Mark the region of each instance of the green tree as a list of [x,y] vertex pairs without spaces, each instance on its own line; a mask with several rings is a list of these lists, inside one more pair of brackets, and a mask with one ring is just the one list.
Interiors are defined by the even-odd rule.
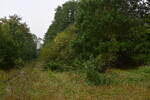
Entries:
[[74,23],[76,12],[77,6],[77,2],[75,1],[69,1],[67,2],[61,6],[57,7],[55,15],[54,20],[50,26],[45,36],[45,43],[48,41],[53,39],[57,34],[57,33],[61,32],[69,26],[69,25]]
[[71,48],[70,44],[73,39],[74,39],[76,31],[76,27],[75,29],[74,25],[70,25],[69,27],[62,32],[57,35],[51,42],[49,42],[45,45],[43,47],[40,52],[40,56],[42,59],[43,60],[47,62],[52,61],[58,61],[69,62],[73,57],[73,50]]
[[[150,53],[148,48],[149,48],[148,42],[150,42],[150,41],[145,38],[149,38],[149,33],[150,32],[146,33],[144,28],[149,29],[146,27],[150,25],[146,24],[145,19],[149,14],[150,13],[146,10],[150,7],[147,4],[150,2],[142,2],[142,0],[111,0],[80,0],[78,6],[76,22],[76,26],[79,30],[77,38],[74,41],[73,46],[78,54],[81,55],[83,59],[89,59],[91,55],[95,57],[99,56],[97,55],[102,55],[102,58],[106,66],[131,66],[142,63],[141,60],[135,60],[136,56],[142,54],[137,50],[134,49],[140,45],[138,41],[142,41],[142,45],[147,48],[142,52],[143,55],[146,55]],[[147,53],[145,50],[148,50]]]
[[7,18],[1,18],[0,21],[0,40],[0,63],[1,67],[0,68],[6,68],[6,70],[9,66],[9,68],[13,67],[17,65],[23,64],[23,62],[28,61],[32,59],[36,56],[36,43],[33,39],[33,35],[30,33],[29,29],[25,23],[21,23],[21,18],[16,15],[12,15],[14,16],[10,16],[7,20]]

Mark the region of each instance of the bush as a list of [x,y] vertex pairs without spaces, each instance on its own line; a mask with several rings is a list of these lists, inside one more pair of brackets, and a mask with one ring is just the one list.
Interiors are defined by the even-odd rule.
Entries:
[[14,15],[7,18],[0,18],[0,69],[4,69],[7,70],[13,68],[17,66],[18,67],[19,65],[22,66],[23,62],[29,61],[35,58],[36,52],[36,42],[33,34],[31,34],[29,29],[25,23],[22,23],[21,18],[16,15]]
[[20,58],[18,59],[16,59],[15,62],[16,67],[19,68],[23,66],[25,62]]
[[40,52],[40,56],[42,60],[48,61],[51,60],[55,60],[68,61],[72,59],[73,55],[74,54],[72,48],[71,50],[70,44],[71,40],[75,37],[74,36],[76,29],[73,24],[72,26],[71,24],[71,26],[67,28],[64,32],[59,33],[53,40],[45,44],[45,45]]
[[[76,28],[75,29],[74,25],[70,25],[70,27],[68,27],[65,31],[60,33],[51,41],[45,44],[46,45],[42,48],[40,52],[40,56],[41,60],[44,60],[46,64],[46,67],[43,69],[47,68],[45,69],[57,70],[61,70],[61,71],[65,69],[65,71],[67,66],[68,67],[67,63],[68,64],[70,64],[72,62],[74,55],[75,57],[73,49],[70,47],[70,43],[72,39],[73,40],[75,34]],[[65,67],[65,68],[61,68],[64,67]]]
[[68,64],[63,63],[65,62],[57,61],[50,61],[44,64],[44,68],[43,68],[46,72],[48,70],[60,72],[73,70],[73,67]]
[[108,77],[104,74],[100,74],[100,73],[94,70],[89,70],[87,73],[87,78],[88,82],[89,82],[95,85],[111,85],[113,81]]
[[88,69],[92,69],[97,71],[101,73],[103,73],[111,66],[113,66],[113,64],[116,60],[116,57],[112,55],[111,57],[109,54],[105,54],[103,55],[99,55],[95,57],[92,57],[91,55],[90,59],[83,63],[84,68]]
[[[147,64],[149,61],[148,57],[146,57],[146,55],[150,54],[150,50],[149,39],[148,39],[150,35],[149,27],[150,27],[148,23],[149,19],[147,16],[143,16],[141,19],[138,13],[133,12],[136,10],[134,10],[127,14],[127,13],[129,9],[124,9],[124,6],[122,6],[122,3],[127,3],[127,4],[131,1],[127,1],[121,2],[123,1],[113,0],[108,2],[107,0],[81,0],[78,5],[78,9],[76,21],[76,26],[79,30],[77,34],[76,39],[74,39],[72,46],[75,50],[78,55],[87,54],[91,54],[95,56],[100,55],[101,55],[100,59],[103,60],[99,63],[103,66],[116,66],[122,68],[122,67],[126,67],[133,68],[133,66],[138,66],[142,64]],[[134,3],[138,3],[141,1],[134,1]],[[139,8],[138,5],[136,9],[140,10],[140,6]],[[136,15],[131,17],[130,14],[134,14]],[[104,8],[108,8],[109,9],[104,9]],[[141,54],[144,55],[144,56],[141,56]],[[145,6],[146,9],[146,5],[142,5]],[[123,11],[126,10],[125,12]],[[139,18],[136,17],[138,16]],[[144,61],[142,60],[145,59]]]
[[46,63],[44,66],[44,70],[48,70],[57,71],[63,71],[64,70],[62,65],[57,62],[48,62],[50,63]]
[[112,57],[114,56],[110,57],[106,55],[100,55],[95,58],[91,57],[85,64],[84,62],[84,65],[87,69],[87,80],[91,83],[95,85],[109,85],[113,83],[112,79],[110,77],[106,76],[105,71],[106,73],[106,71],[109,67],[113,61],[114,60],[116,60]]

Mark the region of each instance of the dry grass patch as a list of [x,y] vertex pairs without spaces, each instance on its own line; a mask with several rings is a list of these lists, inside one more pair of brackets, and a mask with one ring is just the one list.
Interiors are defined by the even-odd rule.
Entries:
[[[149,100],[150,98],[150,84],[149,86],[150,80],[148,80],[148,79],[139,84],[126,84],[128,83],[128,77],[135,76],[137,76],[135,74],[139,73],[140,78],[143,72],[144,71],[140,69],[136,71],[135,70],[129,71],[125,71],[116,69],[112,69],[109,73],[108,75],[115,75],[116,79],[118,78],[118,80],[122,79],[127,80],[124,84],[111,85],[107,86],[97,86],[89,85],[87,82],[86,77],[84,73],[66,72],[60,72],[42,71],[40,65],[41,67],[41,63],[37,63],[35,64],[31,64],[21,70],[19,70],[23,73],[21,74],[16,78],[10,81],[5,84],[0,84],[0,100]],[[6,79],[12,75],[16,73],[18,73],[18,71],[13,71],[12,69],[12,72],[6,73],[1,71],[0,77],[4,78],[0,78],[1,80]]]

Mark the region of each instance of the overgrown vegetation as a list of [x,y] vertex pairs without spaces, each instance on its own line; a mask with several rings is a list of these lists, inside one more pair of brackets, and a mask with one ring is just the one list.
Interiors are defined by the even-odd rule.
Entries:
[[[50,27],[48,31],[45,36],[46,43],[41,52],[41,58],[44,58],[45,63],[50,63],[48,62],[54,61],[60,63],[60,62],[71,67],[69,69],[89,70],[93,69],[98,72],[105,72],[109,68],[113,67],[124,68],[132,68],[137,67],[143,65],[149,65],[150,61],[150,29],[149,21],[150,15],[149,13],[150,9],[150,5],[149,1],[137,0],[110,0],[112,1],[106,0],[81,0],[77,1],[70,1],[65,3],[62,7],[57,8],[54,23]],[[62,30],[59,30],[59,27],[55,26],[55,37],[53,37],[54,33],[50,31],[56,22],[61,22],[61,26]],[[65,15],[70,15],[70,17],[65,19],[64,17],[65,16],[61,17],[62,14],[58,11],[61,8],[61,12],[66,12]],[[73,35],[69,35],[67,30],[71,30],[70,25],[75,28],[69,33]],[[63,23],[71,20],[72,23],[67,24],[63,25]],[[68,13],[67,10],[73,11]],[[63,22],[59,21],[62,20],[66,20]],[[58,16],[61,19],[57,19]],[[77,10],[70,10],[75,9]]]
[[[150,51],[150,0],[77,0],[79,1],[71,0],[56,9],[54,20],[45,35],[44,44],[40,50],[39,53],[38,61],[32,63],[19,70],[14,69],[7,73],[2,70],[0,70],[0,99],[13,100],[19,99],[32,100],[55,99],[62,100],[100,100],[98,99],[107,100],[126,100],[130,99],[137,100],[146,100],[150,99],[149,91],[150,93]],[[26,24],[21,22],[21,18],[15,15],[8,18],[4,18],[0,19],[0,69],[6,69],[22,66],[33,59],[37,57],[36,42],[36,36],[30,33],[30,31]],[[15,74],[14,78],[10,77]]]
[[[149,66],[145,67],[142,67],[138,69],[126,70],[115,69],[111,69],[105,73],[101,74],[97,73],[92,73],[94,71],[92,71],[88,81],[85,73],[74,71],[68,72],[64,72],[46,71],[42,71],[42,66],[40,62],[33,62],[35,63],[31,63],[22,69],[20,70],[12,70],[12,71],[8,73],[1,71],[0,72],[0,81],[4,80],[8,80],[11,77],[18,73],[19,73],[18,76],[10,80],[5,83],[0,83],[0,99],[3,100],[17,100],[15,99],[24,100],[47,100],[51,99],[56,100],[90,100],[94,99],[94,100],[98,99],[103,100],[126,100],[130,99],[135,100],[146,100],[150,98],[150,79],[149,74],[150,68]],[[93,76],[92,78],[91,75]],[[94,76],[97,75],[99,76]]]
[[36,57],[36,40],[35,42],[36,36],[30,33],[29,29],[25,23],[21,23],[21,18],[16,15],[12,16],[11,15],[8,19],[6,18],[1,18],[0,21],[0,68],[5,69],[9,69],[15,67],[23,66],[26,61],[29,61]]
[[77,7],[77,2],[73,0],[68,2],[67,2],[61,6],[58,6],[56,10],[55,16],[53,22],[50,26],[46,34],[45,35],[45,42],[48,42],[54,39],[57,34],[63,31],[69,26],[74,23],[76,13]]

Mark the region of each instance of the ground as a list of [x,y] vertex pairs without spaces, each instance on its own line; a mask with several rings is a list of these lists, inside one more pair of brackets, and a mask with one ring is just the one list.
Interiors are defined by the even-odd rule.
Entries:
[[14,69],[8,72],[0,71],[0,100],[150,100],[150,67],[143,67],[136,69],[129,70],[113,69],[109,69],[107,73],[107,76],[109,76],[115,80],[114,84],[106,85],[95,86],[87,82],[85,74],[80,72],[59,72],[43,71],[41,65],[42,67],[42,62],[33,62],[32,64],[28,64],[24,68],[20,70]]

